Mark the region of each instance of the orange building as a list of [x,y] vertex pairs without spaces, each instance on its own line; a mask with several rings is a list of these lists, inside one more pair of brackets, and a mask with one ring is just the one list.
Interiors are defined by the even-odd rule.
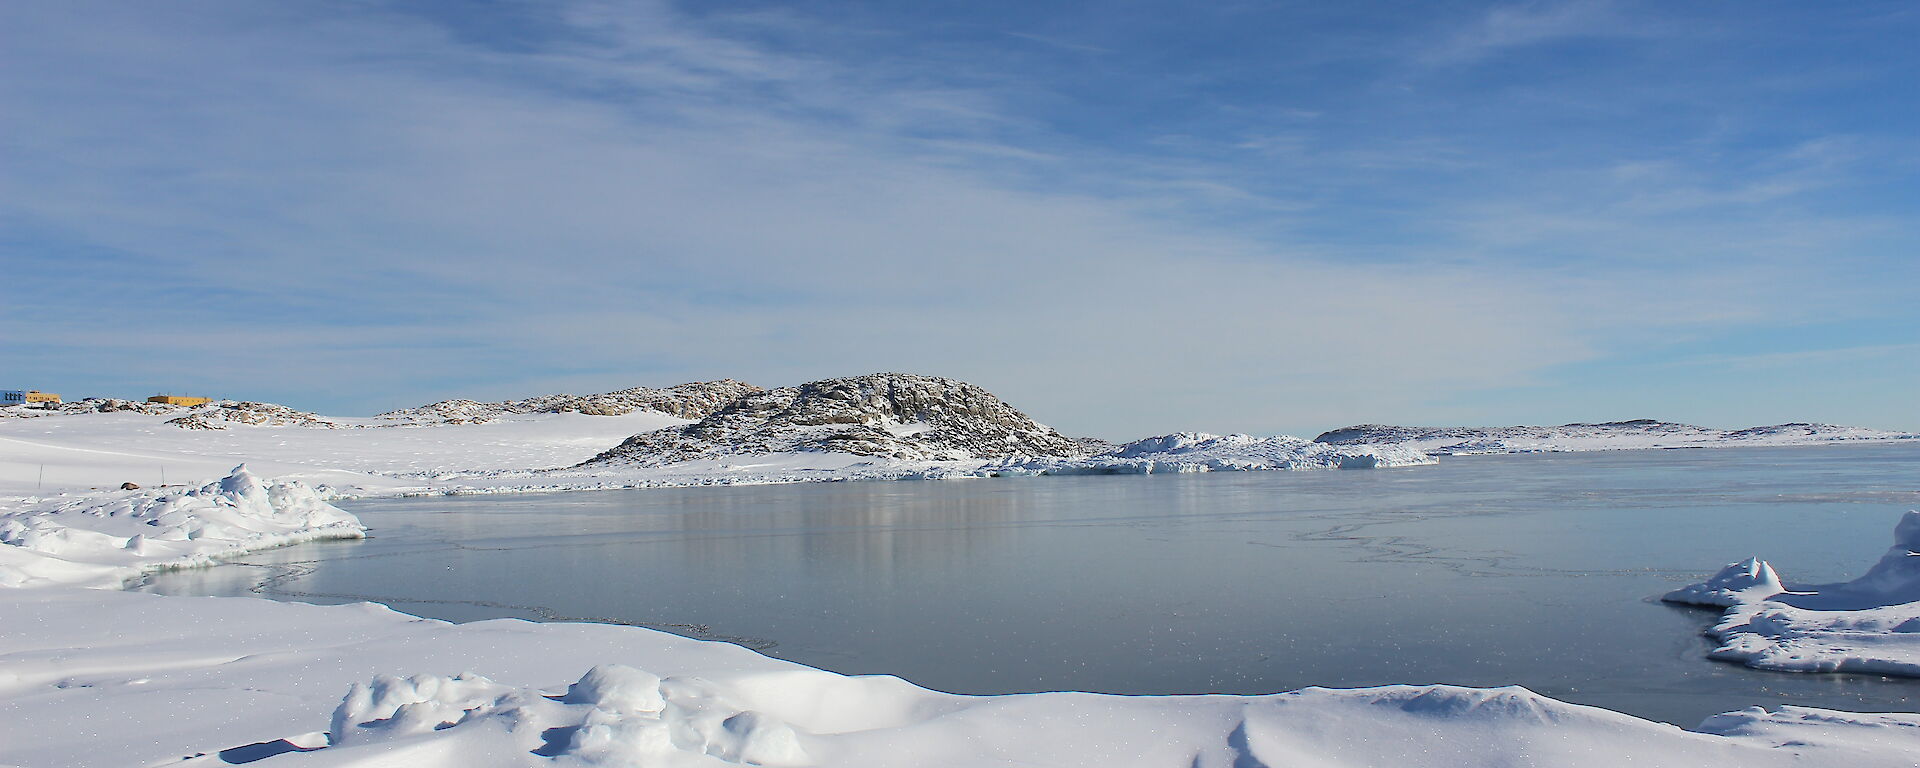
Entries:
[[61,398],[59,394],[42,392],[35,390],[29,390],[24,395],[24,402],[29,403],[61,403]]

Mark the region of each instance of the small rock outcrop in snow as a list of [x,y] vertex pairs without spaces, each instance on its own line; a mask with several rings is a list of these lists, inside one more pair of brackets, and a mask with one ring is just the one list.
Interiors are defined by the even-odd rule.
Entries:
[[1080,444],[1033,420],[978,386],[945,378],[892,373],[820,381],[747,395],[693,424],[638,435],[580,465],[584,467],[611,465],[659,466],[697,459],[736,455],[825,452],[918,461],[952,461],[1013,456],[1071,456],[1080,452]]
[[12,404],[0,406],[0,418],[30,418],[70,414],[128,412],[156,415],[170,414],[184,409],[178,406],[110,398],[86,398],[81,400],[43,404]]
[[331,538],[361,538],[366,529],[354,516],[327,503],[317,491],[301,483],[264,482],[241,466],[223,479],[189,490],[156,489],[90,494],[78,498],[43,501],[0,515],[0,586],[69,583],[102,586],[118,585],[124,579],[156,569],[208,564],[219,558],[304,541]]
[[688,420],[702,419],[740,397],[762,391],[760,387],[730,379],[689,383],[665,388],[636,387],[605,393],[584,396],[563,394],[491,403],[460,399],[443,401],[423,406],[380,414],[381,418],[407,424],[471,424],[491,422],[507,414],[545,413],[576,413],[607,416],[625,415],[637,410],[649,410]]
[[1812,445],[1824,443],[1920,439],[1920,435],[1814,423],[1795,423],[1727,430],[1645,419],[1616,422],[1567,424],[1556,426],[1466,427],[1416,427],[1364,424],[1328,431],[1315,438],[1315,442],[1336,445],[1381,445],[1404,446],[1432,455],[1458,455],[1525,452],[1549,452],[1755,445]]
[[185,406],[110,398],[87,398],[76,401],[32,407],[16,406],[0,407],[0,418],[27,418],[68,415],[108,413],[130,413],[171,417],[166,423],[187,429],[218,430],[233,424],[254,426],[287,427],[341,428],[341,424],[314,414],[278,404],[248,401],[220,400],[196,406]]
[[165,423],[191,429],[224,429],[231,424],[255,426],[284,427],[341,428],[340,424],[308,412],[300,411],[283,405],[246,401],[220,401],[190,409],[186,415],[171,419]]
[[1675,590],[1664,596],[1665,601],[1728,608],[1724,616],[1707,632],[1722,643],[1710,656],[1759,668],[1788,671],[1853,672],[1920,677],[1920,511],[1910,511],[1895,525],[1895,543],[1867,573],[1853,581],[1835,584],[1806,585],[1783,582],[1769,563],[1756,557],[1727,565],[1707,581]]
[[1182,432],[1136,440],[1099,455],[1066,459],[1037,459],[1005,465],[1007,471],[1027,470],[1040,474],[1124,474],[1341,468],[1364,469],[1432,464],[1436,461],[1427,455],[1405,447],[1362,445],[1327,445],[1289,436],[1261,437],[1239,434],[1222,436],[1204,433]]

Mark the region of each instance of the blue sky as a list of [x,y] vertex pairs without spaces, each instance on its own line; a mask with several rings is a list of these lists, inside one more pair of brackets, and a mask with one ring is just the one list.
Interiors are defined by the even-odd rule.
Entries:
[[889,369],[974,380],[1067,432],[1121,438],[1180,429],[1306,434],[1351,423],[1504,424],[1653,417],[1723,426],[1812,420],[1920,430],[1920,99],[1915,99],[1920,10],[1908,3],[854,3],[261,3],[0,3],[0,386],[125,397],[165,390],[275,401],[335,414],[361,414],[451,397],[486,399],[731,377],[771,385]]

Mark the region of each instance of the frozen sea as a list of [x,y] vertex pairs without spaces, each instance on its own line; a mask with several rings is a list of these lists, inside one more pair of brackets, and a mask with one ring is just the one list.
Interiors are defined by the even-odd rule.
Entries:
[[740,643],[779,657],[847,674],[885,673],[950,692],[1268,693],[1310,686],[1351,687],[1393,683],[1518,684],[1553,697],[1692,727],[1707,715],[1753,705],[1795,704],[1861,711],[1920,711],[1920,680],[1765,672],[1707,660],[1703,630],[1718,613],[1656,602],[1656,596],[1751,554],[1770,558],[1790,581],[1840,581],[1859,574],[1887,548],[1898,514],[1920,504],[1920,444],[1460,457],[1409,469],[846,483],[383,500],[345,505],[375,530],[368,541],[312,543],[249,556],[243,563],[157,575],[139,589],[170,594],[249,594],[320,603],[374,600],[417,615],[460,621],[502,617],[622,622]]

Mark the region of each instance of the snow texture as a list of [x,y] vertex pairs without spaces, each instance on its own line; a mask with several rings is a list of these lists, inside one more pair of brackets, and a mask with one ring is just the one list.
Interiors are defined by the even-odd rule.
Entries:
[[317,491],[301,483],[271,483],[260,480],[242,465],[220,480],[189,490],[144,490],[91,494],[77,498],[30,501],[15,509],[0,509],[0,586],[15,587],[59,583],[116,586],[128,579],[153,570],[209,564],[220,558],[309,540],[364,537],[365,528],[355,517],[327,503]]
[[1910,767],[1920,748],[1920,714],[1851,714],[1795,707],[1715,715],[1693,731],[1550,699],[1517,687],[1479,689],[1432,685],[1335,690],[1313,688],[1266,696],[1117,696],[1071,693],[963,697],[930,691],[889,676],[847,677],[764,657],[743,648],[624,626],[495,620],[458,625],[419,619],[373,605],[318,606],[243,598],[192,598],[53,587],[0,591],[0,727],[0,764],[56,768],[109,765],[407,766],[414,768],[489,766],[1097,766],[1119,768],[1566,766]]
[[1669,592],[1663,599],[1672,602],[1728,608],[1723,617],[1707,631],[1721,643],[1710,656],[1763,669],[1811,672],[1851,672],[1920,677],[1920,511],[1910,511],[1896,524],[1894,544],[1867,573],[1849,583],[1800,585],[1783,582],[1769,563],[1756,557],[1726,566],[1707,581]]

